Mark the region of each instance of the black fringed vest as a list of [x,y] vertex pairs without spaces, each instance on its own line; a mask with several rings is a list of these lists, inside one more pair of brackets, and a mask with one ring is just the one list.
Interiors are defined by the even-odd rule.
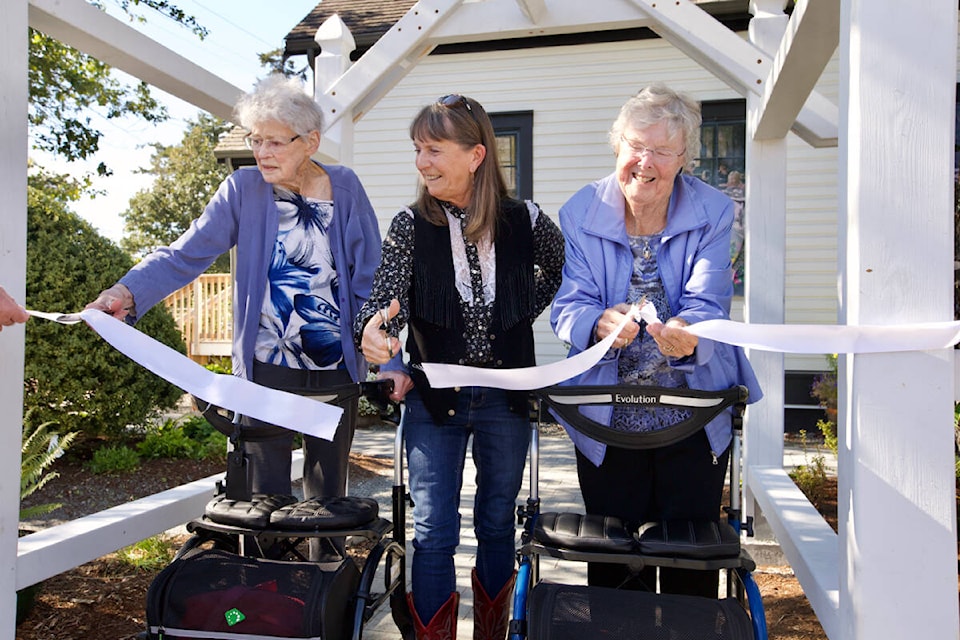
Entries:
[[[466,351],[465,324],[456,287],[449,227],[432,224],[415,212],[413,270],[410,294],[410,314],[406,349],[410,357],[412,379],[435,423],[441,424],[455,411],[458,389],[432,389],[418,364],[424,362],[463,364]],[[536,297],[533,236],[529,212],[525,203],[512,200],[503,200],[495,238],[496,256],[496,295],[489,329],[494,361],[483,366],[494,368],[512,368],[535,365],[532,324],[536,314]],[[509,392],[510,410],[526,415],[528,405],[527,392]]]

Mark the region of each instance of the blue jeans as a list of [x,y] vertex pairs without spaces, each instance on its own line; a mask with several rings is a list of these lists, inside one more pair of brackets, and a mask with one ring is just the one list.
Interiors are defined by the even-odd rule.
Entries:
[[477,471],[473,522],[478,543],[477,560],[478,580],[492,599],[512,575],[515,567],[515,506],[521,485],[530,436],[530,428],[527,417],[509,411],[505,391],[480,387],[468,387],[461,391],[454,415],[439,426],[433,422],[417,392],[412,390],[405,398],[404,428],[414,520],[414,553],[412,563],[412,593],[419,618],[426,624],[456,589],[454,554],[460,538],[460,496],[468,438],[473,435],[472,455]]

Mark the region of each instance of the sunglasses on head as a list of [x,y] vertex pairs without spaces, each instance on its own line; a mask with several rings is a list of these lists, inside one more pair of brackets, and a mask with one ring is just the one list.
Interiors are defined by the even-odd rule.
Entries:
[[463,105],[472,115],[472,108],[468,101],[464,96],[457,94],[449,94],[439,98],[437,103],[448,108],[455,108]]

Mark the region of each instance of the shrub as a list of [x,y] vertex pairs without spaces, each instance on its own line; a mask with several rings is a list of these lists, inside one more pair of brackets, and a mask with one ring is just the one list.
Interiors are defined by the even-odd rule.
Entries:
[[204,459],[215,459],[226,460],[228,437],[216,430],[206,419],[198,415],[184,416],[180,424],[183,431],[188,437],[200,444],[201,448],[200,457]]
[[837,355],[831,353],[828,357],[829,371],[817,377],[811,389],[811,396],[817,399],[827,416],[827,420],[819,420],[817,426],[824,437],[824,444],[835,454],[837,453],[838,443],[836,431],[838,393],[837,386]]
[[192,439],[180,428],[179,421],[174,419],[169,419],[148,433],[145,439],[137,445],[137,450],[141,457],[149,459],[170,458],[190,458],[194,459],[199,458],[202,447],[199,443]]
[[821,501],[826,497],[826,487],[827,477],[826,472],[825,457],[819,453],[811,458],[808,456],[806,430],[801,430],[800,434],[805,458],[808,462],[799,466],[787,473],[804,494],[813,506],[819,509]]
[[[142,425],[159,408],[173,407],[183,392],[135,363],[109,345],[86,326],[62,326],[51,322],[35,321],[26,324],[25,406],[35,426],[56,419],[65,432],[82,431],[88,436],[122,436],[128,425]],[[61,176],[31,175],[28,188],[27,273],[27,306],[34,309],[69,312],[79,310],[122,276],[133,264],[131,259],[109,240],[99,235],[92,226],[67,209],[64,203],[71,198],[67,181]],[[140,320],[137,327],[146,334],[184,353],[182,338],[171,315],[162,305],[158,305]]]
[[140,465],[140,459],[136,451],[126,446],[120,445],[110,445],[96,450],[91,459],[84,466],[94,474],[117,474],[136,470]]
[[144,440],[138,444],[137,449],[141,457],[152,459],[164,458],[195,459],[217,458],[226,459],[227,437],[219,433],[201,416],[188,416],[178,419],[169,419],[148,433]]

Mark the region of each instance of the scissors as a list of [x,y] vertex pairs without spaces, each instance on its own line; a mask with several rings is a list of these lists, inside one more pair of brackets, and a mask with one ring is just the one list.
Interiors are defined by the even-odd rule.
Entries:
[[387,346],[388,354],[391,359],[395,356],[392,350],[392,344],[390,340],[389,325],[390,321],[387,308],[383,308],[379,310],[381,318],[381,325],[380,329],[385,332],[385,339]]

